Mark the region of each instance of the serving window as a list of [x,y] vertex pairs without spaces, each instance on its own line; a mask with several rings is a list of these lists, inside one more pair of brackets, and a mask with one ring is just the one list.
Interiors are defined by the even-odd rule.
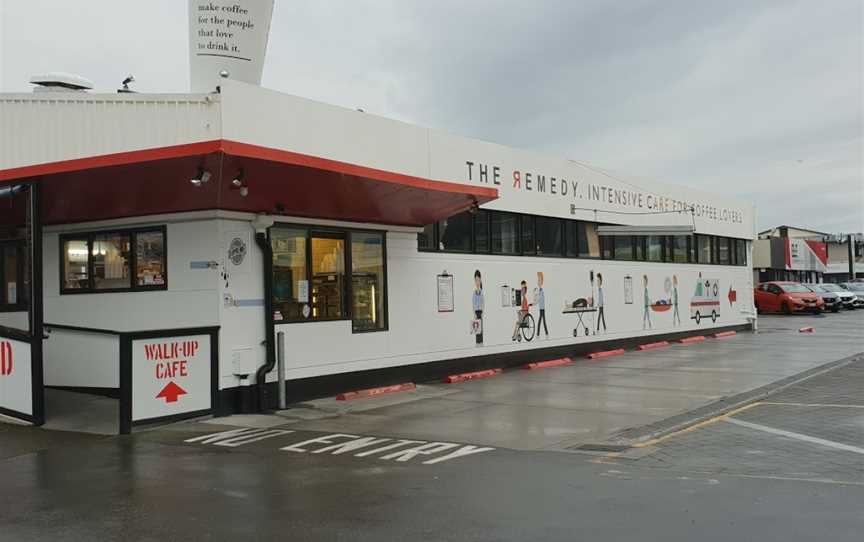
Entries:
[[93,232],[60,236],[61,257],[60,294],[97,293],[160,290],[167,290],[166,228]]
[[343,320],[351,319],[353,332],[386,330],[386,269],[385,234],[380,232],[337,230],[320,230],[291,226],[276,226],[269,231],[273,257],[273,298],[274,322],[279,323]]

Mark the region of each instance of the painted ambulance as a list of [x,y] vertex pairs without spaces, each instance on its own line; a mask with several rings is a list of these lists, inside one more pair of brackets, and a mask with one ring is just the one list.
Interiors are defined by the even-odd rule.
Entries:
[[693,298],[691,299],[690,308],[691,319],[695,320],[698,325],[703,318],[710,318],[712,322],[716,322],[720,315],[719,281],[715,279],[704,279],[700,277],[696,285]]

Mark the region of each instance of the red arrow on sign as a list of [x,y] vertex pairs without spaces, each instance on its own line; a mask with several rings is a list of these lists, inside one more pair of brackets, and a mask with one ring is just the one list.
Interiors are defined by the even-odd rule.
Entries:
[[164,398],[166,403],[172,403],[177,402],[179,396],[188,394],[185,390],[176,384],[171,380],[165,387],[155,398]]
[[728,298],[730,305],[730,306],[737,301],[737,291],[735,291],[730,285],[730,289],[728,294]]

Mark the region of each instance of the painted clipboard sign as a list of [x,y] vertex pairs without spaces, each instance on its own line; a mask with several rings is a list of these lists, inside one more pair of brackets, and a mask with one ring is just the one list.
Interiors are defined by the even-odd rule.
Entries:
[[448,274],[445,272],[437,276],[437,300],[438,312],[454,312],[454,288],[453,275]]

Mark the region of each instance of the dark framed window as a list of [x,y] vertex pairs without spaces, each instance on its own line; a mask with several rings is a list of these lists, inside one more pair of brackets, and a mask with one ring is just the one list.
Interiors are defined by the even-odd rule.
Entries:
[[537,251],[537,248],[535,244],[535,230],[534,226],[535,218],[533,215],[522,215],[521,220],[521,237],[522,253],[525,255],[535,255]]
[[696,254],[697,258],[696,262],[700,264],[710,264],[713,260],[713,256],[711,238],[705,235],[695,235],[696,243]]
[[664,261],[664,236],[655,236],[646,236],[647,256],[647,260],[653,262],[660,262]]
[[647,257],[646,240],[645,236],[634,236],[634,250],[635,260],[640,261],[645,261]]
[[537,255],[548,256],[563,256],[564,252],[564,229],[562,220],[557,218],[543,217],[539,216],[535,218],[535,230]]
[[731,265],[731,258],[730,239],[725,237],[718,237],[716,239],[718,247],[718,258],[717,262],[722,265]]
[[576,231],[578,239],[578,258],[597,259],[601,257],[601,248],[600,237],[597,231],[597,224],[588,222],[577,221],[576,226]]
[[28,310],[29,302],[27,298],[29,294],[29,285],[27,279],[26,251],[24,242],[14,241],[5,242],[0,240],[0,312],[16,312]]
[[436,229],[437,230],[436,224],[432,224],[424,227],[423,231],[418,234],[418,249],[422,251],[433,251],[437,249]]
[[455,252],[472,252],[473,226],[473,215],[466,211],[443,220],[438,223],[438,236],[439,250]]
[[616,260],[634,260],[634,245],[632,236],[612,236],[611,239],[614,247],[612,257]]
[[269,229],[273,261],[273,296],[274,320],[277,324],[287,323],[342,320],[351,319],[353,332],[383,331],[387,329],[386,262],[386,235],[382,232],[320,228],[290,225],[278,225]]
[[690,252],[691,236],[680,235],[670,237],[667,243],[667,247],[670,249],[671,255],[671,261],[675,263],[686,263],[690,262]]
[[741,266],[747,266],[747,243],[749,242],[743,239],[737,239],[736,242],[736,265]]
[[490,250],[490,212],[485,210],[478,210],[474,211],[474,252],[481,253],[488,253]]
[[496,211],[491,214],[490,226],[491,234],[491,252],[494,254],[517,255],[521,253],[519,229],[520,216],[516,214]]
[[165,226],[154,228],[88,232],[60,236],[60,294],[71,294],[166,290],[168,285],[167,270],[167,235]]

